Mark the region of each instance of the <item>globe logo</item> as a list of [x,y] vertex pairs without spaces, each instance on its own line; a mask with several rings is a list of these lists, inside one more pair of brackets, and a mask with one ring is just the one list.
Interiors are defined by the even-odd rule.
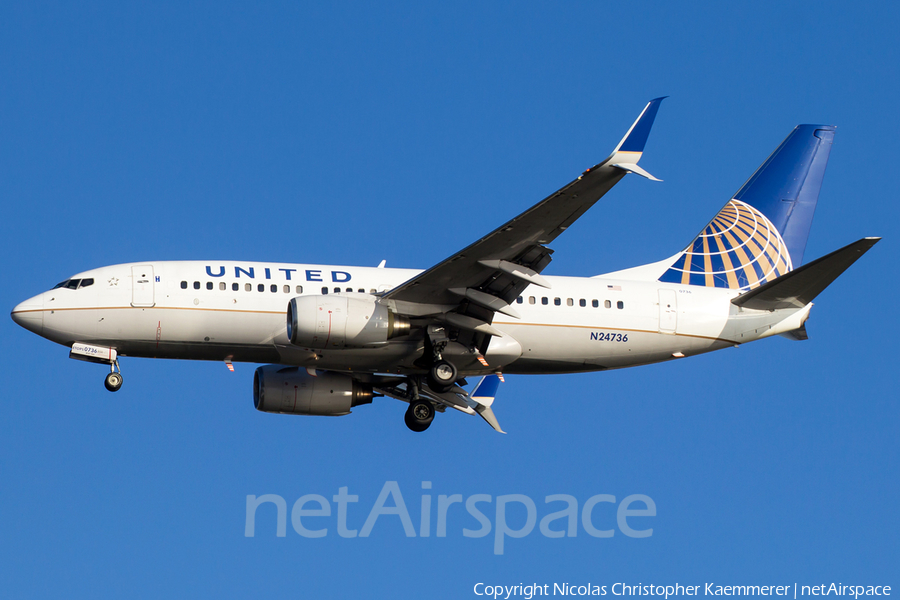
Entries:
[[659,280],[665,282],[744,290],[752,289],[792,270],[791,259],[783,239],[772,223],[758,210],[746,203],[732,199],[679,256],[675,262]]

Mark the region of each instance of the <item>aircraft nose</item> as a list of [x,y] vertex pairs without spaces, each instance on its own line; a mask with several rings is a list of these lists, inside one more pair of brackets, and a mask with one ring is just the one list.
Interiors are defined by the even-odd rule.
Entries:
[[14,322],[26,329],[39,335],[42,335],[43,325],[43,295],[38,295],[19,304],[11,311],[11,317]]

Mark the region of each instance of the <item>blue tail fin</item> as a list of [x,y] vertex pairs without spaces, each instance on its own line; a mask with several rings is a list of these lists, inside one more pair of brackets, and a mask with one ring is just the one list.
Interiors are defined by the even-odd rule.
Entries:
[[700,233],[660,278],[664,282],[736,289],[752,289],[788,272],[801,264],[836,127],[820,125],[798,125],[708,225]]

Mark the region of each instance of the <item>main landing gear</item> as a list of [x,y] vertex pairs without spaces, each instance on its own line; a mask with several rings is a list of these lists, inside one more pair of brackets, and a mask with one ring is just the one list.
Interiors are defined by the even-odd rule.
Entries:
[[[457,367],[451,362],[442,357],[442,353],[447,346],[450,340],[444,327],[439,325],[429,325],[426,331],[426,357],[430,356],[431,367],[424,378],[429,390],[437,394],[443,394],[451,391],[456,384],[459,374]],[[409,429],[416,432],[424,432],[431,424],[435,415],[435,407],[431,400],[420,398],[419,393],[419,387],[422,383],[422,377],[417,375],[408,378],[405,397],[409,402],[409,406],[405,414],[405,422]]]
[[410,402],[409,408],[407,410],[405,416],[405,422],[408,428],[415,432],[424,432],[431,424],[435,415],[434,407],[430,401],[419,399]]
[[107,390],[111,392],[115,392],[119,390],[124,382],[118,364],[117,360],[111,364],[111,372],[106,377],[104,383]]
[[437,393],[446,393],[452,389],[458,377],[458,370],[452,363],[444,359],[441,354],[450,341],[444,326],[430,325],[427,329],[427,339],[426,351],[430,350],[432,357],[432,366],[428,374],[428,386]]
[[431,389],[438,393],[444,393],[448,392],[453,388],[458,376],[458,370],[453,364],[445,360],[438,360],[429,371],[428,382]]

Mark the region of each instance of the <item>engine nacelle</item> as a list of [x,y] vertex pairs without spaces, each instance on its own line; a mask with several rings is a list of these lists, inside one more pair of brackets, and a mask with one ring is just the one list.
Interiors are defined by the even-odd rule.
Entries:
[[362,346],[383,343],[389,339],[409,333],[410,325],[408,320],[395,314],[385,306],[376,302],[375,298],[370,296],[354,297],[335,295],[316,295],[292,298],[287,308],[287,334],[292,344],[308,348],[327,349],[337,349],[349,346]]
[[360,383],[348,375],[323,371],[314,376],[309,374],[306,369],[273,365],[267,365],[258,368],[255,373],[253,395],[255,409],[263,412],[289,414],[335,416],[350,414],[352,407],[373,402],[373,388]]

